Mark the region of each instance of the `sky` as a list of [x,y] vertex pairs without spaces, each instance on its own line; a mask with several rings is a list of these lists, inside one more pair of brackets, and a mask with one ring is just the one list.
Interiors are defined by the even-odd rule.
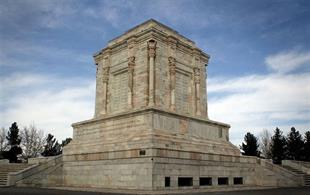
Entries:
[[210,119],[231,124],[230,139],[233,144],[240,145],[246,132],[251,132],[258,137],[264,128],[271,132],[278,126],[286,135],[292,126],[302,133],[310,129],[310,0],[261,0],[257,1],[239,0],[167,0],[163,1],[139,0],[126,1],[82,0],[0,0],[0,126],[7,128],[15,121],[21,127],[33,124],[47,133],[52,133],[59,140],[72,136],[72,123],[92,118],[94,114],[95,96],[95,73],[96,69],[92,55],[107,45],[108,41],[137,25],[151,18],[155,19],[194,41],[200,48],[211,56],[208,68],[208,77],[207,81],[209,114]]

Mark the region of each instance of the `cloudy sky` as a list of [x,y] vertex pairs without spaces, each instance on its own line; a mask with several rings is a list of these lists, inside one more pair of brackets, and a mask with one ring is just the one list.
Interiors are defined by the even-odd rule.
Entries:
[[38,127],[52,133],[60,140],[72,136],[71,123],[92,118],[94,111],[95,77],[95,66],[91,55],[106,46],[107,42],[130,28],[147,20],[153,18],[173,28],[183,35],[195,41],[198,46],[212,56],[208,68],[208,84],[209,112],[210,118],[231,124],[230,138],[233,143],[239,145],[245,133],[249,131],[257,135],[264,129],[272,131],[277,127],[286,132],[293,126],[303,133],[310,128],[310,0],[261,0],[257,1],[239,0],[226,1],[222,0],[184,0],[149,1],[143,0],[124,1],[68,0],[0,0],[0,126],[8,128],[15,120],[21,127],[33,123]]

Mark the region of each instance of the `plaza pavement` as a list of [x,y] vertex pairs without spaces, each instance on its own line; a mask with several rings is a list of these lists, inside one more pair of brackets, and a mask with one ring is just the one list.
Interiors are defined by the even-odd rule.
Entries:
[[[125,194],[115,193],[92,192],[80,191],[74,191],[54,189],[38,188],[31,188],[11,187],[3,187],[5,188],[0,188],[0,194],[3,195],[123,195]],[[278,188],[274,189],[254,190],[239,191],[223,192],[209,192],[189,193],[182,193],[182,195],[217,195],[310,195],[310,187],[303,187],[301,188]]]

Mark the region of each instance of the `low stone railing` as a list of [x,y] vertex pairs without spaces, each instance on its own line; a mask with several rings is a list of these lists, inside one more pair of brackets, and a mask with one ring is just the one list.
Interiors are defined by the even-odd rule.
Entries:
[[51,160],[55,158],[55,156],[50,156],[52,157],[44,157],[30,158],[28,160],[28,164],[35,164],[46,163],[46,162]]
[[9,164],[9,160],[7,159],[2,159],[1,161],[0,159],[0,164]]
[[303,185],[303,176],[297,174],[286,169],[281,166],[272,163],[272,160],[268,159],[259,159],[258,157],[258,163],[262,166],[278,174],[278,175],[282,175],[282,176],[292,180],[296,182],[296,184],[301,185]]
[[303,172],[303,173],[310,174],[310,162],[299,161],[291,160],[282,160],[282,165],[292,167],[290,168],[294,168]]
[[8,174],[8,178],[7,185],[10,186],[14,185],[19,181],[29,177],[35,174],[39,173],[52,166],[56,166],[57,164],[62,163],[62,155],[57,155],[59,156],[49,157],[48,156],[48,160],[43,160],[43,157],[41,162],[38,161],[38,163],[31,166],[25,169],[18,172],[10,173]]

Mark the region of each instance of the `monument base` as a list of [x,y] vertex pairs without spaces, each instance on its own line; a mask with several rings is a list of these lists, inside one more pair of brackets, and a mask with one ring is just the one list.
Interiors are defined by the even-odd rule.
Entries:
[[67,187],[122,190],[163,191],[186,189],[223,189],[239,187],[266,187],[295,186],[302,185],[302,181],[297,175],[267,161],[253,157],[241,156],[239,150],[228,141],[228,125],[200,118],[180,115],[157,109],[151,108],[143,110],[136,110],[131,112],[117,114],[73,124],[74,130],[73,141],[64,148],[63,155],[57,158],[39,166],[33,170],[29,170],[26,175],[32,175],[16,184],[21,185],[32,185],[49,187],[54,186],[63,186]]
[[64,180],[63,185],[73,187],[100,188],[121,190],[121,189],[144,190],[148,191],[188,189],[209,189],[220,188],[249,186],[254,187],[260,186],[267,187],[274,187],[299,186],[300,182],[292,174],[272,165],[272,164],[254,157],[242,157],[207,154],[189,153],[188,155],[194,157],[201,154],[202,159],[181,158],[169,157],[143,156],[135,158],[124,158],[104,160],[88,160],[74,161],[64,160],[63,166]]
[[139,110],[81,122],[74,124],[74,140],[64,149],[63,160],[63,186],[117,189],[150,190],[161,190],[194,189],[242,186],[298,186],[299,182],[290,172],[286,172],[266,161],[253,157],[240,156],[239,150],[228,141],[228,125],[204,119],[176,114],[153,108],[143,110]]

